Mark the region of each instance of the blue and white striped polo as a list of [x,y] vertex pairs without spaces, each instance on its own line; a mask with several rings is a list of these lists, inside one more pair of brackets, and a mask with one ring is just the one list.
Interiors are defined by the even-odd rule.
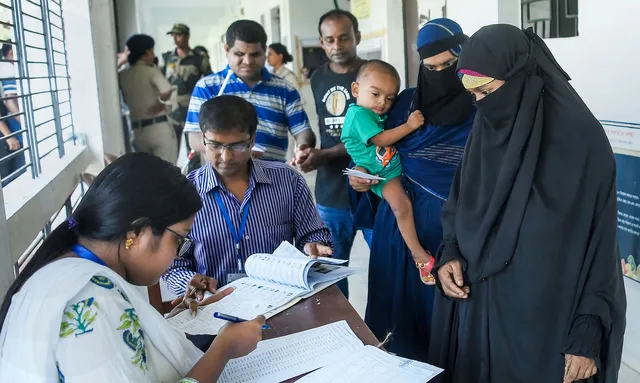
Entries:
[[[265,150],[262,159],[285,161],[288,147],[288,133],[296,135],[310,128],[309,120],[303,108],[300,96],[297,90],[285,80],[271,74],[263,68],[262,80],[252,88],[233,73],[223,91],[224,95],[235,95],[243,98],[255,106],[258,118],[258,128],[255,145]],[[228,65],[224,70],[202,78],[198,81],[192,94],[185,126],[185,132],[200,132],[199,115],[201,105],[208,100],[218,95],[228,73],[231,69]]]

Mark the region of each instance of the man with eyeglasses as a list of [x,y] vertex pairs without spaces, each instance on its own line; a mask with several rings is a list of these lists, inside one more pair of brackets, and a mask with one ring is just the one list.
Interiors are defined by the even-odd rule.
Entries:
[[250,255],[258,253],[271,253],[284,241],[288,241],[312,257],[332,255],[330,231],[324,226],[317,212],[309,189],[302,175],[284,163],[252,159],[251,149],[255,143],[258,121],[256,110],[249,102],[237,96],[223,95],[204,102],[199,113],[199,123],[209,164],[190,174],[189,178],[197,188],[203,201],[203,207],[195,218],[190,236],[196,244],[195,249],[186,253],[182,258],[176,259],[163,278],[175,294],[189,296],[201,301],[205,291],[214,292],[217,287],[244,276],[244,263]]

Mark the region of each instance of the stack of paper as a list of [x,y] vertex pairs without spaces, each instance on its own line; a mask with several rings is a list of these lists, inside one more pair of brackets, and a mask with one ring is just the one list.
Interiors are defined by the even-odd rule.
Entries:
[[348,176],[353,176],[364,179],[382,181],[387,179],[373,175],[359,171],[355,169],[346,169],[344,170],[343,171],[343,175]]
[[340,321],[328,325],[294,334],[260,342],[255,350],[247,356],[229,361],[218,382],[223,383],[237,383],[280,382],[309,372],[325,366],[337,363],[363,347],[362,343],[352,331],[346,321]]
[[394,356],[372,346],[364,346],[348,357],[326,366],[300,379],[297,383],[338,383],[347,382],[370,383],[393,383],[397,382],[408,383],[422,383],[427,382],[442,372],[442,369],[423,363]]

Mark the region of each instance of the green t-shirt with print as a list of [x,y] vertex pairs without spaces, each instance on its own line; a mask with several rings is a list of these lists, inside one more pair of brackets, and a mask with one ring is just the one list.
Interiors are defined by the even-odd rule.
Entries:
[[370,142],[371,139],[384,131],[384,123],[387,116],[380,116],[368,109],[355,104],[350,106],[346,114],[341,137],[347,151],[357,166],[363,167],[371,174],[377,175],[388,180],[402,175],[402,168],[400,159],[394,147],[377,147]]

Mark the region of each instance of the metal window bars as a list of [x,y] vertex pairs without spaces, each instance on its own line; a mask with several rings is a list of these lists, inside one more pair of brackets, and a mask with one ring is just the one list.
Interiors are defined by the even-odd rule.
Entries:
[[[0,83],[5,84],[15,83],[15,87],[10,94],[4,86],[0,98],[3,103],[17,105],[12,113],[7,113],[0,118],[0,124],[12,125],[11,134],[0,136],[0,144],[7,148],[8,139],[22,137],[22,143],[19,150],[10,152],[6,149],[0,152],[1,185],[7,184],[29,169],[33,178],[42,173],[42,161],[55,152],[61,158],[65,153],[65,144],[75,144],[75,136],[70,99],[70,88],[65,41],[64,20],[60,1],[52,0],[0,0],[0,30],[5,29],[0,40],[0,44],[12,47],[14,58],[0,58]],[[9,162],[21,156],[26,157],[21,166],[8,166]]]

